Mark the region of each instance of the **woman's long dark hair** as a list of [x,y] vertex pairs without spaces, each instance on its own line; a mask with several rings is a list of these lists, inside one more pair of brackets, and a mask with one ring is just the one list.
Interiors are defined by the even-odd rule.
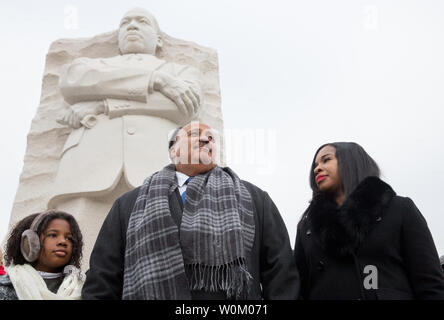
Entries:
[[[65,212],[52,210],[53,211],[48,212],[40,223],[37,229],[37,234],[40,236],[42,232],[44,232],[50,222],[55,219],[61,219],[67,221],[70,225],[72,236],[72,255],[69,263],[79,268],[80,268],[83,246],[83,239],[79,225],[73,216]],[[6,244],[6,250],[4,256],[5,266],[14,265],[22,265],[28,263],[23,256],[21,252],[20,246],[22,233],[26,230],[30,228],[32,223],[39,213],[36,213],[28,216],[19,221],[12,230]]]
[[315,181],[315,176],[314,172],[315,166],[315,160],[318,153],[324,146],[331,146],[335,148],[338,165],[338,174],[341,180],[346,199],[362,180],[369,176],[373,176],[380,177],[380,170],[377,164],[358,143],[350,142],[335,142],[325,144],[318,148],[313,159],[310,171],[310,185],[313,192],[313,198],[320,192]]

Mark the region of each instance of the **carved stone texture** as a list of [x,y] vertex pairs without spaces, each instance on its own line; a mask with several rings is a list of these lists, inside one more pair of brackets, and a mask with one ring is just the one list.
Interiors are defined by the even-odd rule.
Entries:
[[[98,114],[97,119],[91,118],[74,128],[60,121],[69,107],[74,105],[77,101],[66,101],[68,95],[62,94],[63,88],[60,78],[64,68],[78,58],[105,59],[121,55],[119,48],[118,31],[112,31],[86,39],[61,39],[52,43],[46,58],[46,64],[43,79],[40,103],[27,138],[27,145],[23,169],[11,214],[10,227],[27,215],[51,208],[55,208],[69,212],[77,218],[85,238],[84,262],[82,267],[87,267],[90,252],[103,220],[115,199],[121,194],[141,183],[151,172],[145,172],[137,176],[137,170],[131,179],[123,175],[104,190],[83,190],[78,190],[66,198],[53,198],[64,189],[64,177],[62,172],[57,179],[59,169],[77,171],[77,164],[70,163],[68,167],[61,168],[62,154],[69,152],[69,139],[75,139],[76,135],[93,132],[96,120],[106,123],[103,119],[108,119],[108,115]],[[200,71],[201,98],[199,111],[193,118],[205,123],[220,133],[220,164],[224,164],[223,122],[222,117],[217,54],[215,50],[201,46],[195,43],[174,38],[160,31],[163,46],[156,49],[156,58],[174,64],[190,66]],[[173,113],[159,116],[147,114],[153,130],[171,128],[185,124],[189,119]],[[124,116],[133,117],[132,113],[121,110],[126,108],[125,100],[116,100],[108,99],[109,119],[113,113],[114,119]],[[168,163],[168,152],[166,142],[155,146],[145,146],[154,153],[162,155],[161,163],[150,163],[153,172],[160,169]],[[80,182],[85,177],[94,175],[94,167],[88,167],[89,156],[85,156],[76,160],[81,168]],[[131,157],[137,157],[139,150],[130,148]],[[124,128],[129,135],[133,134],[134,128]],[[104,139],[103,144],[113,144],[113,141]],[[121,160],[109,159],[109,162]],[[51,198],[52,203],[48,204]]]

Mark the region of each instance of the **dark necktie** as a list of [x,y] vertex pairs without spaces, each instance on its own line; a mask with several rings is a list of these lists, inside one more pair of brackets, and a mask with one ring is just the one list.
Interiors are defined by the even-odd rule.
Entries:
[[[183,205],[184,204],[185,204],[186,191],[188,189],[185,189],[185,190],[181,195]],[[187,185],[189,182],[193,177],[189,177],[185,182],[184,185]]]

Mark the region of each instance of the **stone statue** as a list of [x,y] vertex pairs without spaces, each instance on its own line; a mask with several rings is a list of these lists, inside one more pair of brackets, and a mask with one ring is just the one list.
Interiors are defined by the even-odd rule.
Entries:
[[[82,228],[85,244],[83,268],[87,267],[91,249],[103,221],[115,199],[125,192],[142,183],[143,179],[169,162],[167,150],[168,131],[195,118],[209,125],[219,132],[223,132],[217,51],[193,42],[175,38],[159,30],[157,23],[153,16],[141,8],[127,13],[119,29],[87,38],[55,40],[49,47],[42,79],[40,101],[28,132],[26,151],[19,183],[12,207],[9,229],[28,214],[43,211],[49,207],[68,211],[74,215]],[[221,159],[224,163],[224,141],[221,141]]]
[[157,58],[155,54],[157,48],[162,45],[156,20],[150,13],[142,9],[133,9],[125,14],[121,21],[118,38],[118,42],[121,55],[103,59],[78,58],[62,69],[60,79],[60,90],[69,107],[59,123],[68,125],[74,129],[65,143],[55,185],[55,193],[49,204],[50,208],[56,206],[59,199],[71,195],[90,193],[100,194],[114,189],[121,175],[129,188],[138,187],[148,175],[162,167],[169,159],[162,154],[168,138],[168,132],[180,125],[188,122],[197,115],[200,106],[201,90],[199,71],[192,67],[168,62]]
[[199,71],[193,67],[165,61],[156,57],[156,50],[163,45],[156,19],[146,10],[137,8],[129,11],[122,18],[118,33],[118,45],[121,54],[110,58],[78,58],[63,67],[60,74],[59,87],[67,108],[58,122],[73,128],[62,150],[58,171],[53,188],[54,192],[48,203],[48,207],[66,211],[76,215],[85,236],[85,257],[88,258],[98,232],[103,221],[114,200],[123,193],[141,185],[144,179],[167,164],[169,160],[165,154],[169,133],[175,128],[197,117],[202,101],[201,76]]
[[[83,268],[87,269],[90,252],[103,221],[115,199],[125,192],[142,183],[143,179],[169,162],[167,148],[168,134],[171,129],[195,119],[208,124],[222,134],[223,130],[217,51],[193,42],[175,38],[160,30],[154,17],[143,9],[127,12],[119,29],[87,38],[55,40],[49,47],[42,79],[40,101],[28,132],[26,151],[19,183],[12,207],[9,229],[26,216],[50,208],[56,208],[70,212],[75,216],[83,232],[85,244]],[[221,134],[220,163],[224,162],[224,142]]]

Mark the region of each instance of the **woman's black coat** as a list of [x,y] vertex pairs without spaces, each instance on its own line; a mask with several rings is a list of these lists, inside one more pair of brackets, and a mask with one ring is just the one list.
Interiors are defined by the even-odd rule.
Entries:
[[322,300],[335,299],[444,299],[444,275],[432,237],[425,220],[411,199],[397,196],[390,186],[376,177],[368,177],[361,182],[338,209],[334,200],[325,195],[319,195],[314,198],[298,225],[294,255],[300,272],[302,298],[307,299]]

